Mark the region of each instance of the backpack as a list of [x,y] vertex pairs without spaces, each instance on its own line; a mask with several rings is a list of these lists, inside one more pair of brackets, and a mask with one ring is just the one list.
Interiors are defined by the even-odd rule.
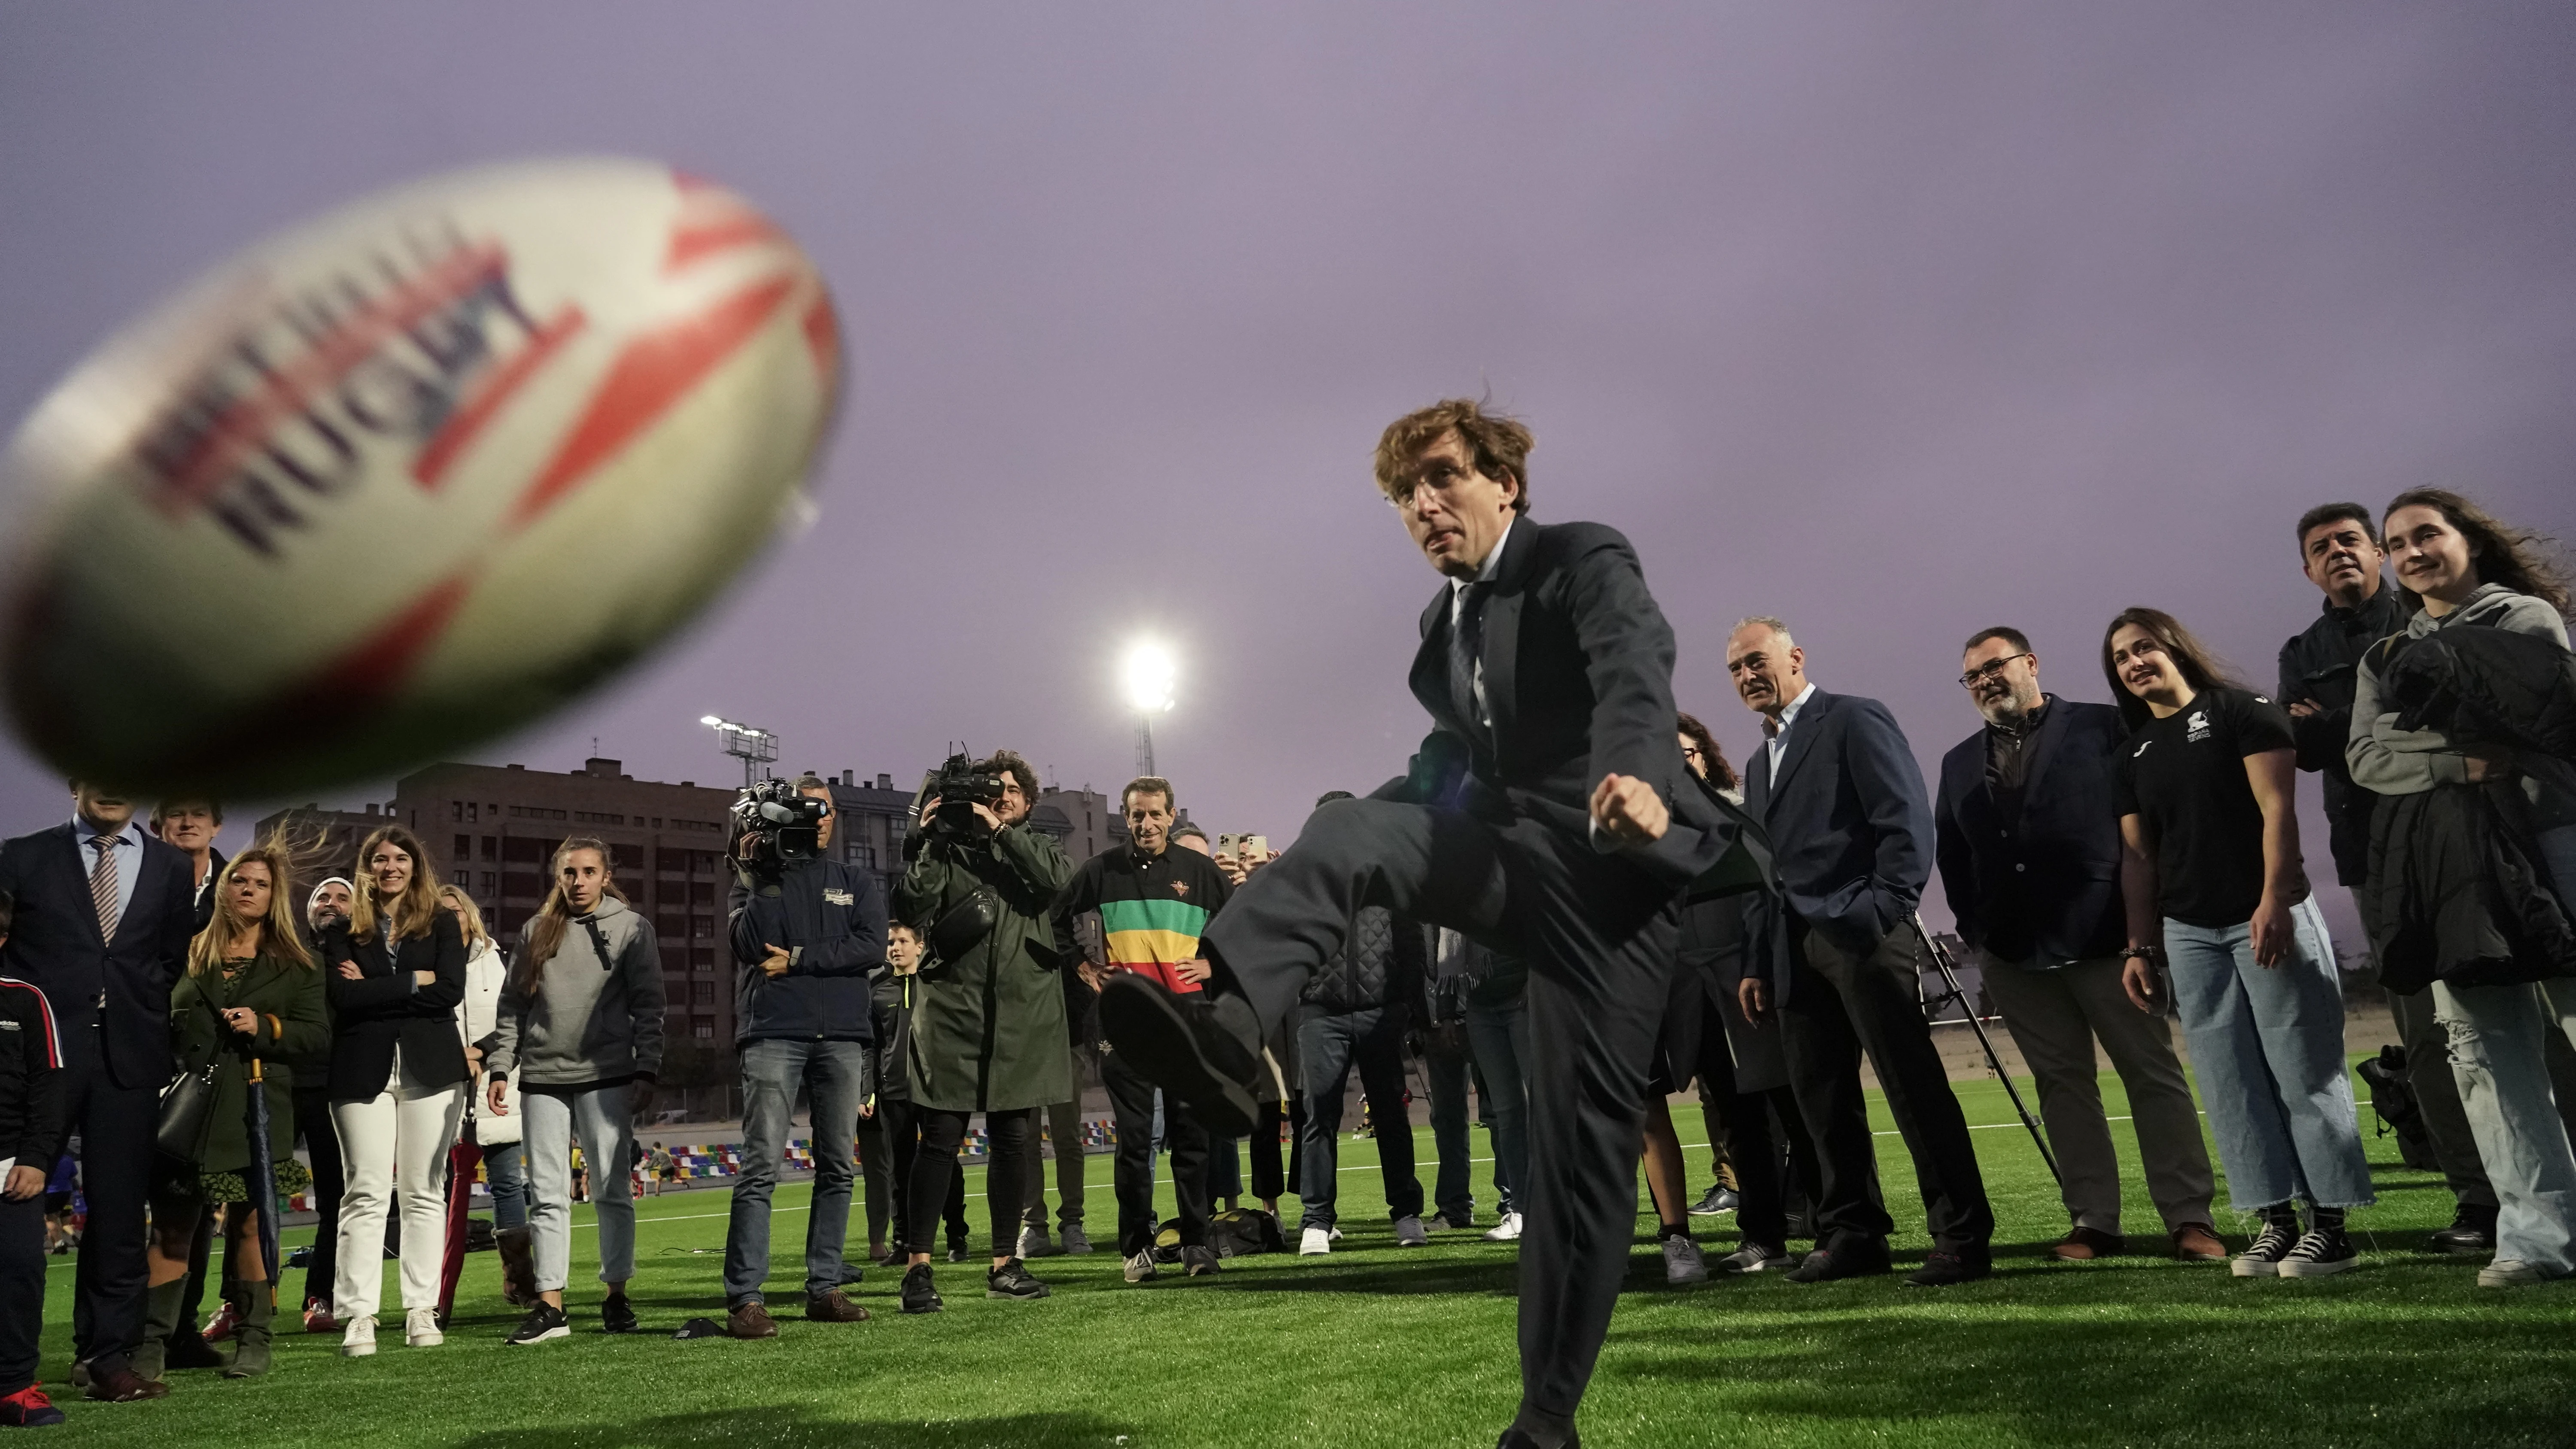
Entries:
[[1220,1259],[1287,1251],[1279,1220],[1267,1211],[1238,1208],[1215,1214],[1210,1223],[1210,1240]]

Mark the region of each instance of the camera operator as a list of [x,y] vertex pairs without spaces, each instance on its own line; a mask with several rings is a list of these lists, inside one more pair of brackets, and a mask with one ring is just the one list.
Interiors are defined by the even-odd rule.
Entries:
[[826,856],[837,825],[826,783],[809,772],[792,785],[773,780],[747,790],[734,809],[738,831],[730,857],[736,878],[729,897],[730,940],[738,969],[737,1038],[744,1106],[742,1169],[732,1191],[724,1273],[729,1337],[751,1339],[777,1336],[762,1293],[769,1271],[770,1206],[800,1087],[809,1095],[816,1176],[806,1235],[806,1317],[821,1322],[857,1322],[870,1316],[842,1292],[844,1247],[854,1176],[854,1146],[861,1113],[872,1113],[871,973],[886,960],[886,911],[871,875]]
[[1059,954],[1048,910],[1072,871],[1056,842],[1025,825],[1038,785],[1034,770],[1019,756],[1005,750],[980,763],[954,756],[925,787],[918,827],[904,843],[908,866],[894,892],[895,915],[922,930],[930,950],[914,981],[909,1090],[923,1134],[904,1197],[908,1265],[900,1297],[904,1313],[939,1311],[930,1257],[939,1215],[970,1115],[984,1112],[990,1141],[986,1198],[991,1211],[990,1298],[1035,1299],[1049,1294],[1014,1252],[1027,1174],[1033,1171],[1032,1112],[1060,1096],[1070,1071]]

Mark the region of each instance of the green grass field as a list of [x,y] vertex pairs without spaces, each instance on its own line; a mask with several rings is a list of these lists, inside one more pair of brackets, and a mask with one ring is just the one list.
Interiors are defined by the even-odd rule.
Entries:
[[[644,1201],[635,1294],[649,1333],[625,1338],[597,1333],[594,1241],[578,1209],[570,1340],[511,1350],[494,1256],[475,1255],[444,1347],[402,1348],[392,1272],[385,1293],[393,1323],[372,1360],[340,1360],[335,1336],[284,1335],[275,1372],[247,1384],[176,1372],[170,1398],[137,1406],[83,1404],[67,1386],[71,1260],[49,1260],[49,1386],[73,1417],[64,1438],[138,1445],[450,1445],[489,1449],[590,1449],[629,1445],[1127,1446],[1490,1446],[1517,1403],[1512,1248],[1444,1232],[1425,1250],[1398,1251],[1377,1205],[1374,1144],[1343,1141],[1344,1250],[1319,1261],[1284,1255],[1235,1260],[1220,1278],[1125,1286],[1114,1251],[1035,1264],[1056,1294],[1042,1303],[987,1302],[977,1265],[940,1265],[947,1312],[908,1319],[895,1312],[893,1274],[872,1268],[858,1293],[874,1321],[826,1327],[796,1317],[805,1188],[782,1188],[774,1239],[779,1340],[676,1342],[666,1336],[690,1315],[717,1315],[726,1195],[710,1190]],[[2451,1206],[2438,1179],[2396,1165],[2393,1138],[2372,1143],[2381,1202],[2354,1219],[2369,1248],[2360,1270],[2325,1280],[2235,1280],[2222,1265],[2182,1265],[2149,1255],[2073,1266],[2045,1257],[2066,1224],[2050,1181],[1995,1083],[1959,1088],[1979,1140],[2000,1227],[1994,1279],[1938,1293],[1902,1288],[1893,1276],[1799,1288],[1769,1276],[1666,1290],[1647,1218],[1581,1425],[1590,1446],[2256,1446],[2562,1445],[2576,1442],[2576,1285],[2479,1291],[2472,1263],[2419,1251]],[[1900,1142],[1879,1139],[1902,1264],[1926,1248]],[[1091,1158],[1089,1224],[1097,1241],[1113,1239],[1108,1158]],[[2133,1183],[2127,1226],[2159,1242],[2155,1214]],[[1704,1241],[1734,1242],[1722,1218],[1698,1220]]]

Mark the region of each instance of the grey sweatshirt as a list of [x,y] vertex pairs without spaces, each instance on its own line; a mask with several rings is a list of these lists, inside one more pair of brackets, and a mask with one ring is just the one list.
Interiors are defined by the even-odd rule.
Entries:
[[591,915],[608,950],[603,962],[581,917],[573,918],[531,993],[520,989],[527,941],[513,952],[509,977],[501,995],[487,1071],[516,1071],[523,1090],[659,1075],[662,1055],[665,997],[654,931],[645,918],[611,896]]
[[[2397,729],[2397,712],[2386,707],[2373,655],[2366,653],[2359,669],[2346,757],[2354,783],[2385,796],[2421,793],[2438,785],[2466,783],[2466,759],[2440,731]],[[2405,634],[2415,639],[2459,627],[2491,627],[2546,637],[2563,646],[2569,642],[2564,620],[2549,603],[2494,583],[2479,587],[2458,607],[2438,618],[2421,611],[2409,621]],[[2536,779],[2525,779],[2543,826],[2576,819],[2576,803]]]

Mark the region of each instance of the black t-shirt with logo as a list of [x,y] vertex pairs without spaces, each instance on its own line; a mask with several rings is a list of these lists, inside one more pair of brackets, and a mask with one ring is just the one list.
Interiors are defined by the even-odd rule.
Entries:
[[2219,929],[2248,922],[2260,902],[2264,880],[2263,819],[2243,762],[2247,756],[2295,747],[2288,713],[2265,697],[2223,686],[2204,690],[2176,714],[2151,721],[2128,737],[2118,761],[2116,798],[2119,814],[2143,816],[2158,868],[2161,914],[2190,925]]

